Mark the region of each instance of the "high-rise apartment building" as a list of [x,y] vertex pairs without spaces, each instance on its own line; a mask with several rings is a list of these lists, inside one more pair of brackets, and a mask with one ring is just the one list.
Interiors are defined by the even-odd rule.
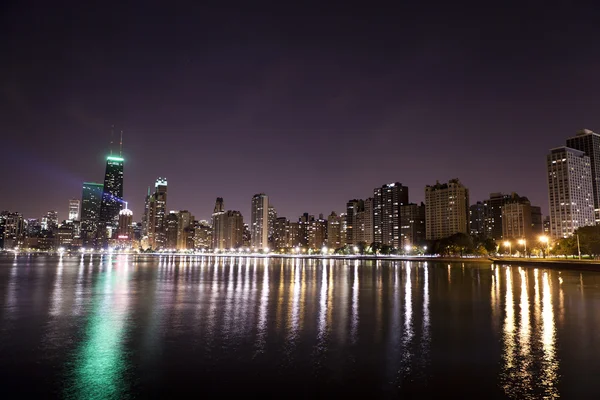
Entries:
[[269,203],[268,212],[268,218],[269,222],[268,233],[268,238],[271,240],[273,236],[274,232],[274,225],[277,218],[277,212],[274,206],[270,204]]
[[238,211],[227,210],[223,215],[225,221],[224,225],[225,231],[223,245],[220,249],[234,249],[242,247],[243,243],[243,236],[244,224],[242,214]]
[[341,218],[336,213],[332,211],[327,220],[327,247],[331,249],[337,249],[342,247],[341,234]]
[[159,177],[155,183],[155,189],[152,194],[149,189],[146,197],[144,210],[145,214],[142,219],[142,231],[143,239],[147,244],[147,246],[155,250],[161,249],[167,247],[167,214],[166,210],[167,204],[167,193],[168,183],[166,178]]
[[11,249],[20,245],[24,237],[25,225],[23,217],[20,213],[16,212],[3,211],[0,215],[0,230],[2,245],[0,248]]
[[575,137],[568,138],[566,142],[567,147],[582,151],[590,158],[592,189],[595,213],[595,223],[600,225],[600,135],[588,129],[583,129],[577,133]]
[[263,193],[253,195],[251,206],[251,224],[250,228],[251,236],[251,247],[257,250],[266,248],[268,247],[269,227],[269,205],[268,196]]
[[502,221],[502,208],[505,203],[518,196],[516,193],[506,194],[497,192],[491,193],[489,199],[484,200],[484,237],[496,240],[502,239],[503,226]]
[[289,220],[285,217],[277,217],[273,225],[273,245],[275,249],[283,249],[291,247],[290,238],[290,227]]
[[532,206],[528,198],[519,196],[515,192],[504,203],[502,207],[502,239],[532,239],[542,233],[541,218],[541,208],[536,206]]
[[547,157],[550,220],[551,224],[551,236],[556,239],[570,236],[580,227],[591,225],[595,224],[594,202],[593,195],[592,174],[590,158],[582,151],[566,147],[560,147],[551,150]]
[[133,215],[132,211],[125,206],[119,213],[119,219],[117,237],[119,240],[119,242],[129,242],[133,240]]
[[426,230],[425,225],[425,205],[422,203],[419,205],[412,203],[400,206],[400,237],[401,235],[400,245],[403,249],[406,246],[423,245],[425,241]]
[[324,219],[322,213],[318,219],[313,219],[310,223],[309,237],[308,239],[309,243],[309,247],[315,250],[321,250],[327,243],[327,221]]
[[83,185],[81,207],[81,233],[82,241],[84,246],[94,246],[97,233],[103,189],[103,185],[98,183],[84,182]]
[[358,212],[362,209],[364,210],[364,200],[352,199],[347,202],[345,219],[346,221],[346,243],[350,245],[357,244],[356,239],[355,225]]
[[212,215],[212,249],[225,249],[225,222],[226,222],[224,214],[225,214],[224,203],[223,198],[219,197],[216,200],[214,208]]
[[167,214],[165,226],[166,230],[166,248],[172,250],[177,248],[178,224],[179,220],[178,211],[171,211]]
[[107,161],[100,210],[98,229],[98,240],[97,245],[103,247],[108,247],[108,241],[115,232],[118,225],[118,218],[119,212],[122,208],[123,196],[123,172],[124,158],[113,156],[107,156]]
[[426,229],[426,240],[435,240],[447,237],[457,233],[461,233],[468,234],[469,212],[469,190],[456,179],[452,179],[447,183],[441,184],[438,182],[434,185],[427,185],[425,189]]
[[176,247],[178,250],[193,249],[193,235],[194,231],[193,227],[194,223],[194,216],[187,210],[182,210],[177,213],[178,217],[177,232],[177,240]]
[[408,204],[408,187],[404,186],[398,182],[387,184],[379,188],[374,188],[373,203],[373,237],[375,242],[395,248],[400,248],[400,206]]
[[58,227],[58,212],[56,211],[50,210],[52,211],[48,211],[44,217],[42,217],[42,229],[44,230],[55,231]]
[[502,212],[502,218],[503,232],[502,237],[506,239],[528,239],[532,237],[532,215],[530,201],[519,200],[519,201],[508,202],[503,205]]
[[485,207],[483,202],[479,201],[477,203],[470,206],[469,211],[469,227],[470,235],[483,238],[486,237],[484,220],[485,222]]
[[69,205],[68,220],[73,221],[79,221],[80,217],[80,200],[76,199],[70,199],[69,201]]

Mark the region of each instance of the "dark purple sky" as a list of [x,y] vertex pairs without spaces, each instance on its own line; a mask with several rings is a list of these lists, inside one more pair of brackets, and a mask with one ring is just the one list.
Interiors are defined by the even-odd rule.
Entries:
[[248,220],[251,195],[265,191],[280,214],[294,219],[303,212],[343,212],[347,199],[368,197],[376,186],[397,180],[410,188],[410,201],[422,201],[425,185],[458,177],[470,188],[472,203],[495,191],[516,191],[547,209],[545,154],[583,127],[600,131],[600,31],[596,9],[564,3],[548,7],[544,1],[520,2],[494,9],[487,3],[477,10],[452,3],[406,2],[402,8],[390,9],[341,2],[334,6],[290,7],[286,1],[249,9],[246,2],[218,2],[222,7],[201,8],[202,2],[118,2],[30,1],[17,1],[2,5],[0,16],[0,115],[1,155],[0,206],[36,218],[49,209],[57,209],[64,219],[69,197],[80,197],[82,181],[102,181],[111,123],[125,131],[125,196],[139,221],[146,189],[159,175],[169,178],[168,209],[189,209],[199,218],[209,218],[216,196],[224,197],[226,209],[239,209]]

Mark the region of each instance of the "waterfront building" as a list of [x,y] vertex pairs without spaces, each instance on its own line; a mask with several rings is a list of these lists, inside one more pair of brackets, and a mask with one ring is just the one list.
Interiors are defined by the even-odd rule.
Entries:
[[419,205],[412,203],[400,206],[400,238],[401,236],[400,244],[401,248],[408,246],[412,246],[416,245],[419,246],[425,243],[426,230],[425,225],[425,205],[422,203]]
[[177,249],[178,226],[179,218],[177,211],[170,211],[166,218],[166,249]]
[[357,199],[352,199],[347,202],[346,207],[346,214],[345,218],[346,222],[346,243],[349,245],[353,245],[358,242],[355,242],[356,238],[355,225],[357,213],[358,213],[360,209],[364,209],[364,201]]
[[167,245],[167,220],[166,222],[167,215],[166,211],[167,203],[167,193],[168,183],[166,178],[159,177],[155,183],[155,191],[150,195],[150,188],[146,197],[145,205],[142,231],[146,245],[154,250],[165,248]]
[[394,248],[400,248],[400,207],[408,203],[408,187],[404,186],[398,182],[387,184],[374,189],[373,202],[373,241]]
[[194,231],[193,227],[194,221],[194,216],[187,210],[182,210],[177,213],[178,217],[177,230],[177,237],[176,248],[179,250],[192,249],[194,248],[193,239]]
[[435,185],[427,185],[425,189],[426,240],[435,240],[447,237],[457,233],[461,233],[468,234],[469,208],[469,190],[457,179],[452,179],[447,183],[440,184],[438,181]]
[[594,225],[595,221],[591,163],[590,158],[582,151],[566,147],[558,147],[551,150],[547,157],[550,222],[550,228],[551,236],[556,239],[570,236],[580,227]]
[[595,216],[595,224],[600,224],[600,135],[588,129],[584,129],[576,133],[576,136],[567,139],[566,144],[567,147],[582,151],[590,158],[590,162],[592,189],[592,193],[594,202]]
[[123,196],[123,174],[124,158],[111,155],[107,157],[105,175],[103,187],[103,191],[101,201],[97,235],[98,239],[97,245],[103,247],[107,247],[108,241],[116,230],[118,223],[118,218],[119,212],[122,208]]
[[20,213],[16,212],[4,211],[0,213],[0,234],[1,248],[6,249],[11,249],[19,246],[23,242],[25,230],[25,223],[23,217]]
[[55,231],[58,227],[58,212],[53,210],[49,211],[48,211],[44,217],[42,217],[42,229],[45,230]]
[[290,238],[290,225],[289,220],[285,217],[277,217],[273,225],[273,245],[274,249],[285,249],[291,247]]
[[269,203],[268,196],[262,193],[253,196],[251,204],[251,224],[250,228],[251,238],[251,247],[256,250],[261,250],[268,247],[269,227]]
[[123,242],[130,243],[134,239],[133,230],[133,215],[132,211],[127,208],[127,203],[125,203],[125,207],[119,213],[119,219],[117,237],[119,242]]
[[338,216],[333,210],[327,220],[327,247],[331,249],[337,249],[342,247],[341,234],[341,229],[342,225],[340,216]]
[[221,249],[225,248],[225,215],[224,202],[223,198],[219,197],[216,200],[214,208],[212,215],[212,249]]
[[73,221],[79,221],[80,217],[80,200],[76,199],[70,199],[69,201],[69,205],[68,220]]
[[81,213],[81,235],[83,246],[91,247],[95,246],[95,239],[97,235],[98,226],[100,211],[101,201],[103,190],[103,184],[88,182],[84,182],[82,190]]
[[243,236],[244,224],[242,214],[238,211],[229,210],[224,213],[225,225],[224,223],[225,231],[223,245],[220,249],[235,249],[239,248],[243,246]]
[[327,221],[324,219],[322,214],[320,214],[318,219],[314,219],[310,222],[309,239],[309,247],[315,250],[320,251],[323,247],[327,245]]
[[477,237],[484,238],[486,237],[485,224],[485,206],[483,202],[479,201],[477,203],[470,206],[469,211],[469,230],[471,235]]
[[209,250],[212,246],[212,228],[208,221],[203,220],[199,221],[194,221],[194,249],[199,250]]

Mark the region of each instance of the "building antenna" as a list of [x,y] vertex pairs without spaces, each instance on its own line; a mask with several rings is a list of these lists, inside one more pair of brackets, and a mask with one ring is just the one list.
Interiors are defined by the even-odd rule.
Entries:
[[110,154],[112,157],[113,153],[114,135],[114,125],[111,125],[111,131],[110,148]]
[[123,141],[123,132],[121,129],[120,134],[120,157],[124,156],[122,155]]

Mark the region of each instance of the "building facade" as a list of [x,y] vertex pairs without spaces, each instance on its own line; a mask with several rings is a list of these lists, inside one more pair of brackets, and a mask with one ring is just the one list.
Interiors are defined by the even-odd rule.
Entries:
[[422,246],[425,242],[426,231],[425,224],[425,205],[422,203],[419,205],[412,203],[400,206],[400,234],[401,238],[400,245],[403,249],[407,246]]
[[124,174],[123,173],[124,160],[122,157],[108,156],[107,161],[100,210],[98,229],[98,238],[97,245],[101,247],[107,247],[108,241],[116,231],[118,224],[118,218],[119,212],[122,208]]
[[425,189],[426,240],[435,240],[445,238],[457,233],[469,234],[468,224],[469,206],[469,190],[457,179],[452,179],[447,183],[441,184],[438,182],[434,185],[427,185]]
[[80,219],[80,200],[76,199],[70,199],[69,201],[69,205],[68,220],[73,221],[79,221]]
[[396,248],[400,248],[400,207],[408,203],[408,187],[404,186],[398,182],[387,184],[379,188],[375,188],[373,194],[373,241],[378,243]]
[[94,246],[95,240],[97,233],[103,189],[103,184],[88,182],[84,182],[83,185],[81,207],[81,235],[84,246]]
[[331,249],[337,249],[343,247],[341,237],[342,234],[341,229],[341,219],[333,210],[327,219],[327,247]]
[[594,202],[595,216],[595,224],[600,224],[600,135],[588,129],[584,129],[576,133],[575,137],[568,138],[566,142],[567,147],[582,151],[590,158],[591,179],[592,183],[592,190]]
[[263,249],[268,247],[269,227],[269,203],[268,196],[262,193],[253,196],[251,204],[251,223],[250,227],[251,237],[251,247],[256,250]]
[[550,229],[552,238],[562,238],[570,236],[580,227],[594,225],[595,221],[591,163],[589,157],[582,151],[566,147],[560,147],[551,150],[547,157],[548,182],[549,194]]
[[486,234],[484,226],[485,215],[485,211],[484,202],[478,201],[477,203],[470,206],[469,211],[469,227],[470,235],[482,238],[486,237]]

